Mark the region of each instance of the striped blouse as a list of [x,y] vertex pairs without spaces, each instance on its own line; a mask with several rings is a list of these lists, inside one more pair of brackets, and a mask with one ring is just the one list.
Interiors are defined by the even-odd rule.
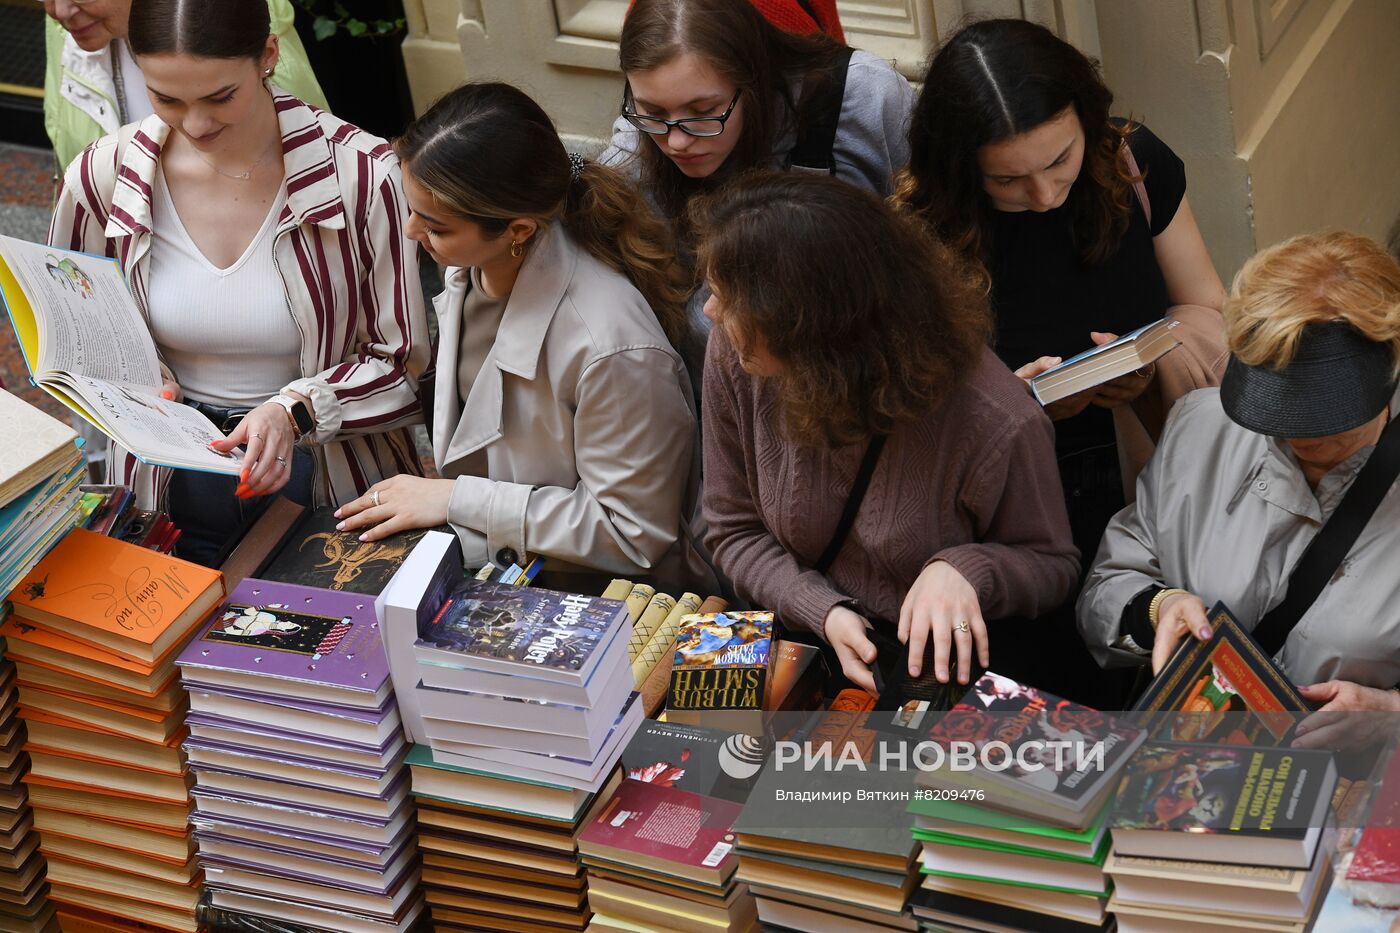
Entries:
[[[315,503],[340,504],[359,495],[378,480],[399,473],[422,474],[410,427],[422,420],[417,383],[429,360],[430,348],[414,244],[403,234],[407,211],[397,159],[386,142],[273,88],[282,137],[287,199],[277,221],[273,250],[289,308],[301,334],[300,377],[284,387],[312,399],[317,425],[305,440],[316,458]],[[125,271],[139,307],[146,316],[152,217],[152,184],[169,127],[155,116],[92,143],[66,170],[49,235],[50,245],[116,257]],[[163,498],[167,470],[150,468],[123,451],[109,458],[110,481],[132,485],[143,508],[156,508]]]

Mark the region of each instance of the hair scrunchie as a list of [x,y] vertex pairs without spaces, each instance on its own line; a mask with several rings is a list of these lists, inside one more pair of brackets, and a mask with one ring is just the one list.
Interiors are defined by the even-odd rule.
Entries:
[[577,153],[571,152],[568,155],[570,166],[571,182],[577,182],[583,173],[586,161],[583,156]]

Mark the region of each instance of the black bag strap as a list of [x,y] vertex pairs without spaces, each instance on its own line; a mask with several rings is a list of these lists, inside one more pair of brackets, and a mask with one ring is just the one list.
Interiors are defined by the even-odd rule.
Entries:
[[1310,543],[1290,575],[1285,599],[1265,615],[1251,634],[1270,655],[1276,654],[1298,622],[1312,605],[1351,549],[1400,474],[1400,413],[1394,413],[1367,461],[1333,513]]
[[882,434],[873,437],[867,447],[837,526],[827,546],[812,569],[824,575],[835,560],[846,541],[876,468],[887,437]]
[[833,63],[832,70],[825,81],[814,92],[814,98],[803,103],[803,112],[807,118],[799,128],[797,141],[788,158],[789,169],[829,174],[834,172],[834,144],[846,88],[849,65],[853,50],[843,46]]

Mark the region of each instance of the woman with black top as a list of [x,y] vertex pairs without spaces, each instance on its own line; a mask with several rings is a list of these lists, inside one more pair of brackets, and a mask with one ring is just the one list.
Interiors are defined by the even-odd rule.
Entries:
[[[988,280],[996,322],[995,349],[1004,362],[1027,379],[1086,349],[1163,317],[1171,306],[1189,304],[1218,309],[1226,296],[1186,197],[1183,162],[1145,126],[1109,116],[1112,97],[1094,62],[1045,28],[1019,19],[973,23],[956,34],[932,60],[911,123],[911,162],[901,178],[897,197],[947,242],[981,264]],[[1047,407],[1056,428],[1056,451],[1076,546],[1089,566],[1108,520],[1126,504],[1111,409],[1133,402],[1152,384],[1156,370],[1150,367]],[[1134,194],[1138,182],[1145,188],[1146,209]],[[1065,639],[1074,639],[1068,613],[1063,626]]]

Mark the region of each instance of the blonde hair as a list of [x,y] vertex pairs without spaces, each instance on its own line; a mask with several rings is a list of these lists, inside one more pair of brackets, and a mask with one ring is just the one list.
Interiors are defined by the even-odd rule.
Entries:
[[1238,271],[1223,310],[1229,349],[1244,364],[1282,369],[1292,361],[1305,326],[1343,320],[1373,342],[1389,345],[1397,372],[1400,376],[1400,264],[1372,239],[1340,230],[1296,236],[1257,253]]

